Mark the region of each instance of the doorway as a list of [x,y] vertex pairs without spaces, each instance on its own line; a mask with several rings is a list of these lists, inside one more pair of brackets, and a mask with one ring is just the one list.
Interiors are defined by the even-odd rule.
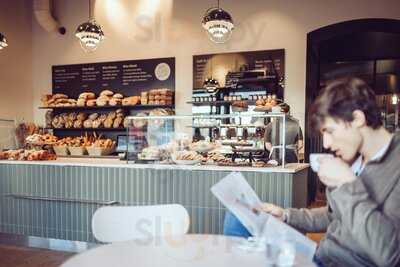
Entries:
[[[383,123],[391,132],[399,128],[400,66],[400,20],[375,18],[373,19],[362,19],[343,22],[327,26],[308,33],[307,38],[306,94],[306,115],[310,106],[321,90],[329,80],[348,75],[356,76],[366,81],[378,96],[377,100],[380,106]],[[309,126],[309,120],[306,116],[305,136],[305,160],[309,163],[309,154],[323,152],[322,139],[318,134],[313,134]],[[323,188],[318,181],[318,177],[310,170],[309,181],[309,201],[315,200],[319,192],[323,195]]]

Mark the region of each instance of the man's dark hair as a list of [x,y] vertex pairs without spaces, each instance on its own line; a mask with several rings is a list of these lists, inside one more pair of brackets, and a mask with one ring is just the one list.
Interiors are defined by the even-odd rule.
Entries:
[[278,106],[280,106],[282,111],[285,113],[289,113],[290,111],[290,106],[288,104],[284,103],[283,103]]
[[331,117],[334,119],[340,119],[346,122],[350,122],[353,121],[353,113],[356,109],[362,111],[365,115],[366,121],[366,125],[374,129],[376,129],[382,125],[379,108],[376,101],[375,95],[371,88],[362,80],[354,77],[347,77],[329,82],[325,88],[321,92],[311,107],[309,112],[310,120],[310,125],[313,130],[319,131],[322,124],[327,116]]

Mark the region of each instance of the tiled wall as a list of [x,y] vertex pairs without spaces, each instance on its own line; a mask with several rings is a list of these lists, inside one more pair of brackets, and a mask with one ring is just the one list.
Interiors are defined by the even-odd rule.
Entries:
[[[117,201],[122,205],[147,205],[177,203],[181,204],[188,210],[191,220],[190,233],[206,233],[221,234],[224,215],[224,209],[220,202],[211,194],[210,187],[230,172],[223,171],[202,171],[123,168],[42,166],[38,165],[18,164],[0,164],[0,232],[37,236],[61,239],[87,241],[91,242],[95,241],[91,231],[91,217],[100,204],[71,203],[21,199],[4,196],[10,194],[30,196],[66,198],[100,201]],[[245,177],[263,201],[269,201],[285,207],[299,207],[304,206],[307,193],[306,176],[308,171],[304,170],[295,174],[283,173],[244,172]]]

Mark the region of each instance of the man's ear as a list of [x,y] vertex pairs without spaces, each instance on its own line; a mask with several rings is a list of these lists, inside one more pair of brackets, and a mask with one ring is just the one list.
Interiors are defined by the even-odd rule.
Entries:
[[366,118],[364,112],[360,110],[356,110],[352,112],[353,118],[353,122],[352,120],[351,125],[357,128],[360,128],[366,125]]

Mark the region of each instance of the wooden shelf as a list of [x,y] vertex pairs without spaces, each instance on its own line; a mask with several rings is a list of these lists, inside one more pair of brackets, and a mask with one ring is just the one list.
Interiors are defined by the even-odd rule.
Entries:
[[88,131],[118,131],[120,132],[125,131],[128,129],[126,128],[54,128],[48,127],[43,129],[51,130],[68,131],[83,131],[81,132]]
[[123,109],[127,110],[138,109],[144,109],[165,108],[174,108],[174,105],[143,105],[125,106],[119,105],[117,106],[95,106],[91,107],[87,106],[79,107],[81,106],[65,107],[39,107],[39,109],[43,109],[62,110],[110,110]]

